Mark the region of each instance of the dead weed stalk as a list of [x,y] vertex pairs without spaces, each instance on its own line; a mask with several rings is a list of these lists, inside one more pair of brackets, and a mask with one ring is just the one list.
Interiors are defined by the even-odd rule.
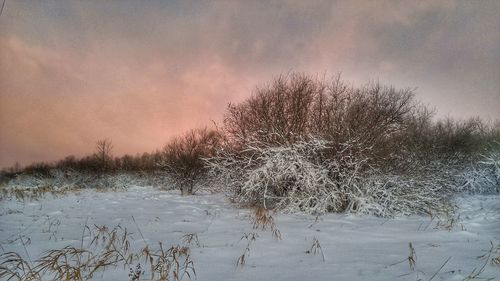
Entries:
[[277,240],[281,240],[282,238],[280,230],[278,229],[273,216],[270,214],[269,210],[262,207],[259,207],[255,209],[254,215],[252,219],[252,224],[254,229],[258,229],[265,230],[270,229],[272,234],[273,238]]
[[[122,266],[124,270],[129,269],[131,280],[138,280],[144,273],[140,264],[136,265],[134,270],[134,263],[143,260],[150,265],[151,281],[178,281],[182,280],[186,274],[189,279],[196,275],[193,261],[191,259],[189,247],[179,245],[164,249],[163,244],[159,242],[159,249],[153,251],[147,244],[139,253],[132,252],[130,244],[131,234],[119,225],[110,230],[107,226],[91,226],[85,225],[82,235],[81,248],[67,246],[61,249],[48,250],[44,255],[34,262],[28,261],[15,252],[10,252],[0,255],[0,278],[6,278],[6,280],[18,280],[22,281],[41,280],[45,275],[54,280],[71,280],[80,281],[92,279],[95,273],[104,271],[110,267],[116,268]],[[84,248],[83,237],[86,232],[90,235],[89,242]]]
[[243,267],[246,263],[246,261],[250,253],[250,248],[251,246],[256,240],[259,236],[257,233],[253,232],[251,233],[244,233],[240,240],[240,241],[244,239],[247,241],[247,244],[242,254],[242,255],[239,256],[236,263],[236,267],[240,266]]
[[325,262],[325,258],[321,245],[319,241],[315,236],[313,239],[313,242],[310,249],[306,251],[306,254],[311,254],[316,255],[317,253],[321,253],[323,261],[324,262]]

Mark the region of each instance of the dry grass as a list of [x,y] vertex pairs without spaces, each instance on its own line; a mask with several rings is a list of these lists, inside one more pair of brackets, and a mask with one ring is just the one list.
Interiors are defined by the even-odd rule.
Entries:
[[21,174],[15,178],[0,184],[0,200],[4,200],[13,198],[20,201],[35,200],[47,194],[51,194],[55,197],[63,195],[69,192],[77,192],[88,189],[92,189],[98,192],[113,191],[121,191],[132,185],[159,185],[164,183],[166,179],[160,175],[149,175],[132,173],[106,174],[102,175],[94,173],[79,171],[64,171],[57,169],[51,169],[48,175],[41,175]]
[[246,260],[247,260],[250,253],[250,248],[251,246],[256,240],[259,236],[257,233],[253,232],[251,233],[244,233],[240,240],[246,240],[247,244],[242,254],[238,258],[236,263],[236,267],[242,266],[240,267],[242,267],[246,264]]
[[[500,265],[499,261],[500,259],[500,245],[495,245],[490,241],[491,246],[489,250],[484,250],[485,253],[477,258],[485,261],[482,263],[481,267],[477,267],[473,268],[471,272],[463,279],[463,281],[480,280],[486,280],[488,281],[495,280],[495,277],[488,277],[482,276],[488,264],[491,264],[492,266],[496,266]],[[410,241],[409,246],[409,252],[408,257],[398,262],[389,265],[388,267],[408,262],[411,271],[417,273],[417,280],[423,280],[422,278],[418,278],[419,273],[425,273],[417,269],[417,257],[415,249]],[[432,276],[428,280],[430,281],[434,279],[448,263],[452,257],[448,257]],[[399,277],[407,276],[413,273],[409,273],[398,276]],[[449,272],[453,273],[455,270]]]
[[146,264],[150,264],[151,280],[166,281],[173,280],[177,281],[182,280],[186,274],[190,280],[192,278],[191,274],[196,275],[193,261],[191,260],[190,249],[184,246],[173,246],[168,249],[164,249],[163,244],[159,241],[159,250],[155,251],[150,250],[149,246],[146,246],[141,252]]
[[464,281],[477,280],[483,280],[490,281],[495,279],[495,277],[483,277],[482,275],[488,263],[488,261],[487,261],[481,266],[483,267],[477,268],[477,267],[473,269],[471,273],[466,277],[462,280]]
[[182,238],[183,243],[186,245],[193,245],[193,244],[198,247],[200,247],[200,244],[197,233],[187,233],[189,234],[185,234]]
[[489,263],[493,266],[500,266],[500,244],[495,245],[490,240],[490,245],[491,245],[490,249],[484,251],[486,253],[478,257],[478,259],[485,260],[485,264]]
[[[265,231],[270,230],[273,238],[276,240],[281,240],[282,238],[280,230],[278,229],[273,216],[271,215],[269,210],[265,208],[261,207],[256,207],[254,211],[250,216],[253,229]],[[246,240],[247,244],[242,254],[238,258],[236,263],[236,267],[242,267],[245,265],[250,253],[251,246],[256,240],[260,236],[255,231],[250,233],[244,233],[240,240]]]
[[437,275],[444,267],[451,259],[451,257],[448,257],[447,259],[441,266],[432,276],[429,280],[430,281],[432,281]]
[[435,229],[439,229],[446,230],[451,232],[453,230],[458,229],[463,231],[466,230],[464,226],[461,222],[462,221],[460,217],[460,215],[456,215],[452,213],[446,213],[443,219],[438,217],[438,219],[435,227]]
[[80,188],[59,188],[52,186],[46,185],[39,186],[28,188],[15,187],[13,188],[2,188],[2,191],[0,195],[0,201],[2,200],[13,199],[24,202],[37,200],[43,197],[48,194],[55,198],[63,196],[70,192],[78,193],[83,190]]
[[496,266],[500,266],[500,255],[497,256],[493,258],[492,257],[491,263]]
[[135,268],[134,269],[130,268],[129,271],[129,275],[130,281],[139,281],[141,277],[145,272],[142,268],[140,264],[141,263],[137,264]]
[[413,271],[416,269],[416,265],[417,257],[416,252],[411,242],[409,242],[409,252],[408,257],[400,261],[389,265],[389,266],[393,266],[407,262],[408,262],[410,270]]
[[310,249],[306,251],[306,254],[311,254],[316,255],[317,253],[321,253],[323,261],[324,263],[325,261],[325,257],[323,251],[323,250],[319,241],[315,236],[313,239],[313,241]]
[[[142,268],[140,263],[143,259],[145,265],[149,265],[150,280],[167,281],[173,280],[180,281],[186,276],[190,279],[196,274],[189,247],[176,245],[166,249],[160,241],[158,249],[153,250],[147,245],[138,252],[132,251],[130,244],[131,234],[119,225],[110,230],[107,226],[96,226],[90,227],[86,224],[82,234],[81,247],[67,246],[61,249],[56,249],[48,251],[41,257],[32,263],[27,250],[28,261],[17,253],[11,252],[5,253],[0,256],[0,278],[6,278],[6,280],[42,280],[43,276],[53,280],[74,280],[78,281],[89,280],[98,272],[103,272],[110,267],[115,268],[123,266],[124,270],[130,270],[129,276],[131,280],[139,280],[146,272]],[[83,237],[87,232],[90,236],[90,242],[84,248]]]
[[34,270],[30,263],[22,258],[18,253],[12,252],[2,253],[0,267],[0,278],[6,278],[6,280],[24,280],[28,281],[35,280],[41,280],[41,276]]
[[273,216],[271,215],[269,210],[262,207],[257,207],[254,212],[254,214],[252,218],[252,224],[254,229],[258,229],[265,230],[270,229],[272,234],[273,238],[277,240],[281,240],[282,238],[280,230],[278,229]]

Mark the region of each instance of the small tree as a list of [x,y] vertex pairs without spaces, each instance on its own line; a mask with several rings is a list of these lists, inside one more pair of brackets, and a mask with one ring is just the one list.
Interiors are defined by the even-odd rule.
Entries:
[[207,172],[207,168],[203,160],[204,157],[210,157],[214,155],[217,148],[222,140],[220,134],[216,131],[204,128],[192,130],[180,137],[175,138],[165,146],[162,152],[162,158],[158,164],[175,182],[181,191],[182,195],[193,195],[195,184],[205,177]]
[[96,143],[95,152],[94,156],[97,161],[98,167],[98,169],[102,172],[108,171],[111,167],[113,158],[112,157],[112,152],[113,146],[111,141],[107,139],[101,139],[103,140],[98,140]]

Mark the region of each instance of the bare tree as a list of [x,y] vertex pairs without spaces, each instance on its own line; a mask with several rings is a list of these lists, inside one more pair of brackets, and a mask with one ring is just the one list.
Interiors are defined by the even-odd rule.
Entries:
[[98,140],[96,143],[95,149],[95,153],[94,155],[97,161],[99,168],[102,172],[109,171],[110,168],[111,170],[112,162],[112,152],[113,146],[111,140],[105,139],[101,139],[103,140]]
[[242,103],[235,105],[230,105],[224,119],[225,129],[230,137],[242,146],[247,141],[256,140],[267,145],[289,145],[314,136],[333,142],[332,153],[337,153],[337,149],[342,148],[340,144],[350,141],[355,141],[358,146],[351,149],[370,149],[379,158],[384,158],[386,154],[391,152],[392,148],[386,146],[394,135],[407,127],[407,122],[414,113],[414,109],[420,105],[414,101],[413,89],[397,89],[377,83],[369,83],[360,87],[355,87],[344,82],[337,76],[330,80],[322,79],[299,73],[279,76],[270,83],[258,88],[254,95]]
[[224,121],[226,129],[231,136],[246,140],[251,139],[263,141],[270,144],[275,144],[292,143],[299,140],[304,136],[310,133],[310,129],[309,122],[311,114],[311,109],[315,96],[324,89],[321,82],[309,76],[297,73],[293,73],[288,75],[281,75],[274,79],[271,83],[258,88],[253,96],[243,103],[236,105],[229,105],[228,110]]
[[195,184],[205,176],[207,172],[207,168],[202,158],[213,156],[222,139],[220,135],[217,131],[205,129],[192,130],[180,137],[174,139],[164,147],[161,160],[159,166],[171,177],[175,180],[183,195],[189,195],[194,193]]

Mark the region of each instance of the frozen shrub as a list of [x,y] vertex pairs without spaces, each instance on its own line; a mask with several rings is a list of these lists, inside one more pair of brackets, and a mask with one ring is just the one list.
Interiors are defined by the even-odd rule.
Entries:
[[338,155],[336,159],[327,158],[323,155],[329,148],[329,142],[313,138],[308,141],[300,141],[288,146],[275,147],[271,146],[263,146],[259,143],[250,144],[240,152],[221,150],[217,156],[207,159],[212,174],[223,180],[225,185],[230,186],[235,201],[247,205],[260,205],[266,208],[275,208],[290,212],[301,211],[309,213],[341,212],[350,209],[357,208],[354,196],[363,196],[363,191],[355,189],[367,187],[361,185],[366,160],[359,155],[355,156],[349,153],[349,145],[345,144],[344,154]]
[[[389,173],[371,165],[365,155],[358,150],[355,142],[343,143],[340,150],[333,156],[329,154],[330,142],[312,137],[309,141],[299,141],[291,145],[279,146],[267,146],[261,143],[249,143],[240,151],[224,149],[219,151],[217,155],[206,160],[213,177],[221,180],[223,185],[227,187],[234,201],[243,205],[254,205],[281,210],[287,212],[304,212],[314,214],[320,214],[328,212],[351,212],[386,217],[402,215],[447,213],[453,209],[450,200],[455,193],[463,190],[463,184],[460,177],[462,170],[446,162],[433,162],[409,173]],[[498,185],[496,179],[491,176],[498,171],[498,161],[490,157],[489,162],[483,161],[484,173],[490,173],[488,180],[495,179],[490,183]]]
[[465,169],[460,176],[462,182],[460,186],[458,186],[459,191],[463,191],[475,194],[488,193],[500,193],[500,150],[492,150],[485,155],[476,163]]
[[452,207],[449,201],[449,190],[448,186],[435,181],[431,178],[427,179],[423,178],[418,179],[399,175],[378,174],[369,176],[357,183],[347,195],[350,199],[350,203],[346,211],[356,213],[366,214],[384,217],[389,217],[403,215],[444,213],[450,211]]
[[322,141],[315,142],[300,142],[287,147],[262,147],[256,143],[248,145],[245,150],[238,152],[227,150],[220,150],[217,156],[207,159],[212,175],[221,178],[232,189],[236,201],[245,204],[257,204],[272,208],[284,205],[289,198],[298,195],[297,202],[293,202],[304,207],[319,208],[319,202],[311,198],[308,203],[307,195],[311,188],[318,189],[326,189],[330,181],[328,175],[329,171],[319,164],[315,158],[321,149],[325,148],[326,143]]

